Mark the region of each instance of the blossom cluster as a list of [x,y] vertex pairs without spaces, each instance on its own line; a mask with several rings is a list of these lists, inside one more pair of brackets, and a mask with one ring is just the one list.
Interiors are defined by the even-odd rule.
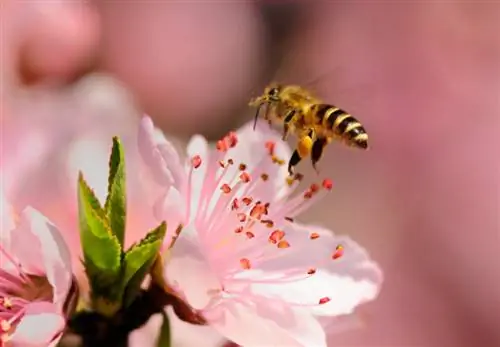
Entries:
[[[125,172],[123,149],[118,139],[114,140],[110,161],[108,196],[102,206],[82,175],[78,181],[80,235],[85,269],[90,285],[90,294],[79,298],[72,272],[69,251],[56,227],[40,213],[28,206],[18,218],[3,198],[1,203],[0,288],[0,346],[49,346],[64,345],[64,335],[90,331],[81,327],[89,318],[102,319],[109,323],[108,341],[116,342],[142,326],[157,312],[166,319],[165,310],[171,308],[180,319],[190,324],[207,326],[223,338],[241,346],[327,346],[327,335],[340,329],[342,319],[352,316],[356,307],[377,297],[382,281],[382,272],[366,251],[349,237],[336,235],[325,227],[300,223],[299,216],[333,190],[333,182],[327,177],[297,193],[304,180],[300,173],[290,178],[284,164],[292,152],[278,133],[259,123],[256,129],[250,123],[211,144],[199,134],[190,140],[185,154],[180,153],[146,115],[141,120],[138,131],[138,149],[148,172],[147,178],[157,191],[151,208],[159,225],[128,249],[124,249],[126,207]],[[155,334],[157,346],[171,346],[170,338],[161,333],[169,329],[156,327],[155,331],[144,329],[144,334]],[[96,337],[82,336],[87,343]],[[129,167],[126,174],[134,174],[134,167]],[[77,311],[75,302],[84,301]]]

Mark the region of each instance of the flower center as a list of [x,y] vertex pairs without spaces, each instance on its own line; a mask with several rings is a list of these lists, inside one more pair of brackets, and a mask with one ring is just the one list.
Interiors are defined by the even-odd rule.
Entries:
[[[251,167],[237,158],[236,153],[231,157],[232,152],[238,145],[242,145],[234,131],[230,133],[217,142],[215,155],[205,158],[196,155],[191,158],[191,168],[189,173],[187,197],[191,199],[192,179],[194,172],[203,165],[207,165],[197,209],[195,222],[204,246],[211,250],[208,263],[219,264],[220,268],[212,270],[218,274],[222,289],[210,290],[208,294],[216,298],[222,295],[236,294],[244,289],[236,275],[246,270],[258,269],[260,264],[281,257],[284,250],[297,246],[281,227],[293,222],[295,217],[320,200],[332,189],[333,184],[330,179],[325,179],[320,183],[313,183],[302,192],[291,198],[276,198],[279,188],[296,185],[303,179],[303,175],[283,176],[283,186],[277,188],[276,172],[281,173],[274,165],[281,167],[286,163],[284,159],[276,155],[276,144],[272,141],[266,141],[262,143],[265,153],[260,162]],[[292,281],[314,275],[317,269],[299,267],[289,269],[279,274],[274,274],[272,278],[263,279],[262,282],[279,282]],[[344,248],[340,245],[324,261],[336,260],[341,257]],[[321,236],[315,232],[304,236],[305,242],[316,240]],[[320,304],[328,302],[328,298],[320,298]]]
[[0,245],[0,258],[2,261],[0,264],[0,340],[3,344],[9,340],[17,325],[24,316],[26,305],[34,301],[50,300],[53,295],[51,286],[45,277],[36,276],[28,274],[24,271],[20,263],[8,252],[4,246]]

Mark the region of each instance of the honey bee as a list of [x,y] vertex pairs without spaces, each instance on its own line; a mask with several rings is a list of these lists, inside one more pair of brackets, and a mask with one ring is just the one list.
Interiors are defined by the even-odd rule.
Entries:
[[250,101],[249,105],[257,108],[254,125],[254,130],[258,120],[262,106],[267,106],[263,117],[270,125],[274,124],[283,125],[283,140],[286,140],[290,132],[298,138],[297,146],[288,162],[289,175],[293,175],[294,169],[300,161],[310,155],[313,168],[318,171],[316,165],[321,158],[325,147],[334,140],[338,140],[349,146],[359,148],[364,150],[368,149],[368,135],[362,124],[355,118],[345,111],[335,106],[324,103],[310,92],[302,87],[295,85],[282,85],[273,83],[264,89],[264,94]]

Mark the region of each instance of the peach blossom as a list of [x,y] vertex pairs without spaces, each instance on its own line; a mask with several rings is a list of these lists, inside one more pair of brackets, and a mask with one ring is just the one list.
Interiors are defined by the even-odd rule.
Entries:
[[170,248],[165,265],[165,277],[172,289],[220,334],[240,345],[249,346],[279,345],[296,346],[326,346],[325,326],[333,319],[351,314],[359,304],[376,299],[382,280],[382,272],[363,248],[346,236],[336,236],[330,231],[317,225],[304,225],[295,221],[295,217],[315,203],[332,189],[331,181],[325,179],[321,185],[312,185],[305,192],[290,198],[296,183],[287,184],[286,164],[281,160],[289,158],[291,151],[280,139],[280,135],[261,123],[255,132],[251,122],[235,133],[231,133],[211,148],[202,136],[194,136],[187,148],[189,159],[186,164],[166,138],[156,131],[150,118],[146,117],[142,120],[139,137],[139,146],[145,162],[149,165],[157,183],[163,183],[164,194],[157,204],[156,215],[174,225],[178,223],[186,226],[178,237],[167,241]]
[[40,213],[29,206],[21,214],[18,225],[14,226],[14,221],[8,205],[2,195],[1,201],[2,209],[1,221],[2,229],[0,235],[0,319],[1,341],[10,347],[19,346],[27,347],[34,346],[55,346],[60,338],[65,325],[64,305],[72,283],[71,265],[69,251],[58,229]]

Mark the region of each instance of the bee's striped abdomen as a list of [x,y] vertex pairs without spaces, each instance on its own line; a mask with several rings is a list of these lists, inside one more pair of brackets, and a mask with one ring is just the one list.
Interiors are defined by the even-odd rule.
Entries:
[[363,149],[368,149],[368,136],[362,124],[354,117],[345,111],[334,106],[330,105],[318,105],[317,108],[316,118],[321,120],[324,127],[332,131],[333,133],[341,138],[349,145]]

